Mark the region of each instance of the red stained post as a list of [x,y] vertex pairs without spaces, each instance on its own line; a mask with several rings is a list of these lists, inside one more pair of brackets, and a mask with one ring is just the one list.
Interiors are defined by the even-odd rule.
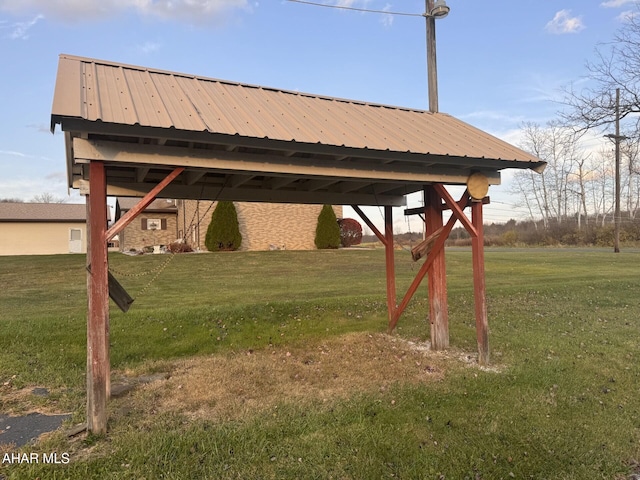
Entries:
[[87,272],[88,304],[87,335],[87,431],[98,434],[104,434],[107,430],[107,403],[110,393],[109,326],[108,260],[107,244],[105,237],[107,224],[106,177],[103,161],[91,161],[89,168],[89,194],[87,198],[87,218],[88,240],[87,263],[90,264],[91,272]]
[[484,266],[484,242],[483,219],[483,202],[472,202],[472,222],[478,236],[472,237],[472,254],[474,282],[474,294],[475,304],[476,326],[478,349],[478,361],[480,365],[489,365],[488,320],[486,298],[485,273]]
[[[431,346],[435,351],[449,348],[449,333],[445,254],[443,247],[436,255],[428,272],[428,286],[430,310],[430,332]],[[426,235],[431,234],[443,226],[442,203],[441,197],[434,186],[428,185],[424,190],[426,229]]]
[[396,307],[395,265],[394,254],[394,242],[393,223],[392,206],[385,206],[385,247],[386,269],[387,299],[389,326],[390,330],[392,329],[391,324],[394,318]]

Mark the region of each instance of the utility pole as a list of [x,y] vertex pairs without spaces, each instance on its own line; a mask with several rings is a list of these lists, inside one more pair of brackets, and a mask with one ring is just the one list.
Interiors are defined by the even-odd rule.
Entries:
[[613,139],[615,142],[615,202],[614,225],[614,253],[619,253],[620,251],[619,243],[621,218],[620,205],[621,188],[620,183],[620,146],[621,140],[626,139],[627,137],[620,135],[620,89],[616,88],[616,95],[615,118],[615,134],[609,134],[604,136]]
[[425,0],[426,35],[427,49],[427,67],[429,112],[438,112],[438,94],[437,71],[436,46],[435,18],[431,13],[434,8],[434,0]]

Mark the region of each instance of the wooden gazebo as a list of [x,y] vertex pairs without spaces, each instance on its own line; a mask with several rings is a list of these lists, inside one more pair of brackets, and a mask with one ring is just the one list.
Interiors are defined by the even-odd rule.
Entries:
[[[107,430],[106,402],[110,396],[108,242],[159,195],[169,198],[352,205],[385,246],[389,329],[393,329],[424,276],[428,274],[432,349],[445,349],[449,343],[444,244],[455,223],[459,220],[472,237],[475,306],[479,359],[481,365],[489,362],[488,327],[485,294],[482,213],[488,185],[500,183],[500,170],[508,168],[542,170],[546,164],[533,156],[446,114],[306,94],[66,55],[60,56],[51,120],[52,132],[59,123],[65,137],[68,183],[87,197],[88,224],[87,429],[98,434]],[[395,286],[392,206],[404,206],[407,193],[424,192],[424,216],[432,247],[409,289],[398,305]],[[108,195],[141,197],[139,204],[108,229],[104,214]],[[358,206],[384,206],[385,228],[381,233]],[[456,202],[444,185],[468,185],[466,192]],[[453,212],[445,226],[443,210]],[[471,206],[471,219],[463,212]]]

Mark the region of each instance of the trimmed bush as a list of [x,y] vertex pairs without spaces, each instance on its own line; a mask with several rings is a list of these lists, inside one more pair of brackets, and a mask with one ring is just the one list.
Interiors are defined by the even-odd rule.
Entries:
[[330,205],[324,205],[318,217],[315,239],[315,244],[318,249],[337,249],[340,244],[340,230],[335,213]]
[[338,222],[340,229],[340,242],[343,247],[349,247],[355,245],[359,245],[362,240],[362,227],[360,223],[356,220],[351,218],[339,219]]
[[173,242],[167,246],[167,250],[171,253],[177,254],[178,253],[188,253],[193,252],[193,249],[189,244],[181,242]]
[[225,201],[219,201],[213,213],[205,238],[205,245],[209,251],[232,251],[237,250],[240,246],[242,241],[242,237],[240,233],[236,209],[233,202]]

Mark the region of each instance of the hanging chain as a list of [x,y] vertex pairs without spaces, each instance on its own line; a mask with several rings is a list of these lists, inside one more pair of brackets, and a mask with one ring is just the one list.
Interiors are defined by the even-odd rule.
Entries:
[[152,274],[153,273],[164,270],[169,262],[171,262],[173,256],[175,256],[175,253],[171,253],[169,257],[161,264],[151,269],[142,272],[132,273],[124,272],[114,268],[109,264],[109,270],[114,274],[125,277],[140,277]]
[[143,288],[137,293],[136,298],[138,298],[145,293],[148,289],[155,281],[160,275],[167,267],[175,257],[176,255],[175,253],[171,253],[167,260],[160,265],[156,270],[155,274]]
[[[132,273],[123,272],[113,268],[109,264],[109,271],[117,275],[128,277],[133,277],[137,278],[155,273],[153,276],[141,290],[137,293],[136,298],[138,298],[146,292],[173,260],[177,254],[174,252],[170,252],[168,258],[158,266],[142,272]],[[215,199],[210,204],[195,226],[199,227],[201,223],[215,203],[217,202],[218,198],[226,186],[227,180],[226,178],[222,186]],[[193,222],[196,212],[194,212],[189,229],[189,234],[195,228]],[[184,232],[183,241],[186,241],[187,232]],[[201,197],[204,190],[204,185],[203,185],[200,196]]]

